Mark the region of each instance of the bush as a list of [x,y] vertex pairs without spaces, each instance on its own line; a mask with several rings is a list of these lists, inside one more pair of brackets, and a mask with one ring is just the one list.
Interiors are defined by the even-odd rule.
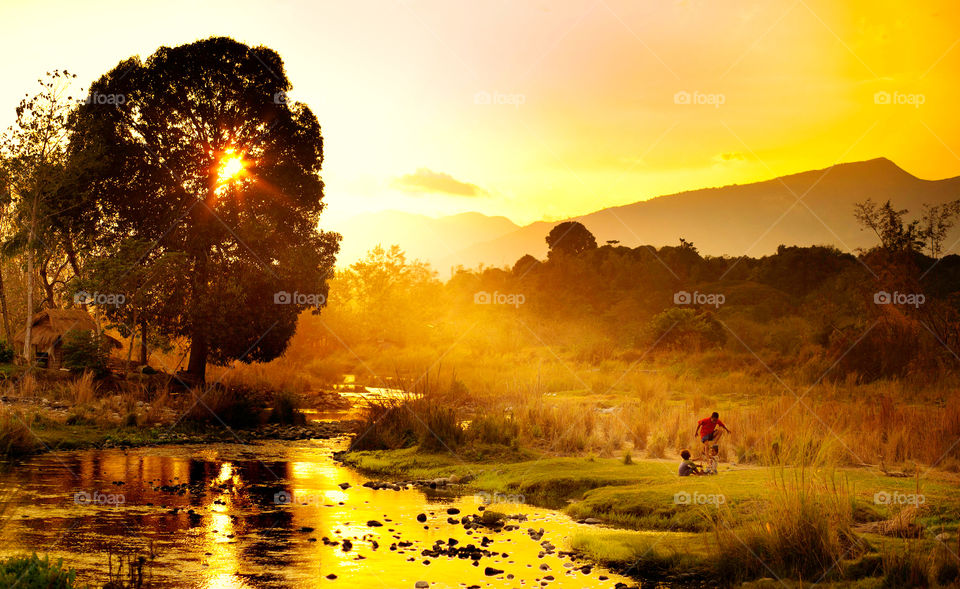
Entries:
[[441,407],[422,397],[413,397],[401,401],[389,400],[370,403],[365,410],[363,418],[355,431],[356,435],[351,445],[351,450],[374,450],[407,448],[418,444],[422,451],[437,452],[453,450],[463,443],[466,433],[454,409]]
[[891,589],[903,587],[928,587],[930,584],[927,572],[927,564],[923,555],[918,553],[909,552],[905,554],[886,554],[883,563],[884,575],[881,587],[885,589]]
[[433,404],[419,404],[410,409],[415,412],[415,419],[420,426],[419,431],[419,449],[428,452],[439,452],[450,451],[461,445],[464,440],[464,430],[454,410],[450,408],[440,407]]
[[350,450],[374,450],[407,448],[416,444],[418,439],[417,428],[408,409],[404,406],[403,402],[391,400],[369,402],[355,432],[356,436],[352,439]]
[[0,342],[0,364],[8,364],[12,362],[14,358],[14,352],[13,348],[9,343],[5,342]]
[[726,339],[726,332],[722,326],[709,311],[699,311],[692,309],[683,309],[672,307],[654,316],[649,323],[648,332],[651,341],[658,342],[664,347],[668,348],[701,350],[722,345]]
[[467,430],[468,439],[489,444],[498,444],[517,449],[519,442],[519,427],[514,420],[506,416],[488,415],[478,415],[471,422]]
[[99,376],[107,373],[107,361],[109,354],[109,344],[105,335],[91,330],[81,330],[71,329],[63,337],[63,366],[71,371],[80,372],[90,370]]
[[231,427],[245,427],[259,425],[263,420],[261,415],[263,406],[262,396],[251,390],[214,384],[207,387],[206,391],[202,392],[196,389],[192,390],[195,403],[185,418],[195,422],[221,425],[225,424]]
[[271,421],[282,424],[293,425],[302,425],[305,421],[305,417],[301,410],[303,403],[299,395],[286,391],[281,391],[272,394],[272,408]]
[[15,587],[25,589],[73,589],[80,586],[74,584],[76,572],[72,569],[66,570],[62,568],[62,559],[52,564],[47,556],[41,559],[35,553],[30,557],[14,557],[0,563],[0,587]]
[[665,456],[667,445],[668,447],[669,442],[666,436],[663,432],[659,431],[658,430],[647,447],[648,457],[651,458],[662,458]]
[[0,456],[18,456],[33,452],[36,447],[36,438],[29,428],[35,416],[18,415],[9,409],[0,410]]

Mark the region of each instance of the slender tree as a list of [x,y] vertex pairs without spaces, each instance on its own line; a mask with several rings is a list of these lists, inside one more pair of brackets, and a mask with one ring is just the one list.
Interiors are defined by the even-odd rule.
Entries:
[[960,200],[956,200],[938,205],[924,204],[920,222],[920,233],[926,242],[931,257],[938,258],[942,253],[944,241],[950,229],[955,225],[960,212]]
[[18,106],[16,122],[6,132],[0,145],[4,167],[4,175],[11,194],[14,232],[4,240],[4,252],[21,252],[25,255],[26,277],[26,319],[23,357],[29,362],[32,358],[32,319],[34,308],[34,282],[38,256],[53,255],[48,236],[54,198],[68,182],[67,156],[70,134],[68,122],[70,114],[77,104],[69,92],[75,75],[65,71],[55,70],[39,81],[41,89],[35,96],[24,98]]

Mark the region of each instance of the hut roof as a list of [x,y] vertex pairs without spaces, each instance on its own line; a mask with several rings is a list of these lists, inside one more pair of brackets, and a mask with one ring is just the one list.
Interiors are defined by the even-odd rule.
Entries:
[[[84,309],[47,309],[34,315],[32,322],[31,335],[31,343],[42,349],[51,347],[65,334],[72,329],[82,331],[97,331],[97,326],[92,317]],[[16,342],[22,344],[25,339],[25,328],[20,330],[14,338]],[[114,347],[118,348],[123,346],[115,339],[106,335],[108,342]]]

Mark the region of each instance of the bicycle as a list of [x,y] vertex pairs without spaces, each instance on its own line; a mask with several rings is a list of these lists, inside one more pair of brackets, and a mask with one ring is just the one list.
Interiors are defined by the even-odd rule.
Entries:
[[719,463],[718,459],[719,451],[719,446],[716,442],[709,446],[710,441],[703,443],[702,452],[699,458],[703,474],[712,475],[718,474],[718,469]]

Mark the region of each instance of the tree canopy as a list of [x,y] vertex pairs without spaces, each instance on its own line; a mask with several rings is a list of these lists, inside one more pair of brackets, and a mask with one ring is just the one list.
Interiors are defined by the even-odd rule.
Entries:
[[[176,47],[163,47],[144,61],[131,56],[91,85],[88,98],[75,114],[74,152],[97,152],[97,164],[86,169],[77,191],[95,196],[86,212],[99,218],[93,230],[99,247],[108,252],[130,251],[132,241],[151,244],[134,265],[181,255],[188,271],[175,273],[162,288],[167,297],[163,304],[150,305],[157,327],[168,336],[189,338],[191,345],[188,373],[202,381],[207,360],[269,360],[280,354],[293,333],[298,315],[306,308],[323,306],[340,236],[319,230],[319,216],[323,208],[323,184],[320,174],[324,150],[319,123],[308,106],[284,99],[291,87],[279,54],[265,47],[251,47],[228,38],[216,37]],[[124,291],[122,268],[100,273],[117,277],[112,287]]]

